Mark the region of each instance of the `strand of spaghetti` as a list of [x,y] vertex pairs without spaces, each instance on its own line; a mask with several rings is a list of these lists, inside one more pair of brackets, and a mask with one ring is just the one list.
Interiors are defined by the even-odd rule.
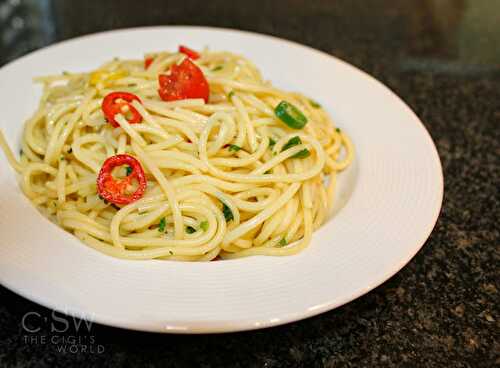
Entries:
[[247,141],[251,153],[257,149],[257,144],[254,127],[250,121],[248,113],[245,107],[238,96],[234,96],[232,100],[235,106],[236,106],[237,114],[242,121],[245,126],[246,136]]
[[12,152],[12,151],[6,141],[3,133],[1,129],[0,132],[0,146],[5,154],[6,157],[9,163],[17,172],[21,172],[22,171],[24,167],[17,160]]
[[311,210],[307,209],[303,209],[304,219],[304,225],[305,231],[303,236],[299,243],[293,245],[288,247],[282,248],[273,248],[261,246],[243,250],[237,253],[222,253],[221,256],[224,259],[231,259],[254,255],[259,255],[284,256],[296,254],[305,249],[310,242],[312,237],[312,219]]
[[343,161],[339,162],[335,162],[333,168],[338,171],[340,171],[344,169],[352,162],[354,155],[354,147],[350,139],[347,135],[342,132],[341,131],[340,135],[346,151],[346,156]]
[[39,108],[35,115],[26,122],[24,135],[27,143],[34,152],[40,155],[45,154],[46,148],[44,142],[40,142],[35,139],[34,134],[34,129],[38,122],[39,122],[44,118],[46,113],[45,109]]
[[208,126],[202,133],[200,137],[199,147],[200,157],[208,166],[210,171],[214,176],[231,181],[239,182],[254,183],[287,182],[291,183],[306,180],[318,174],[323,168],[325,161],[325,156],[324,151],[320,144],[316,141],[307,139],[314,149],[317,156],[317,160],[310,170],[297,174],[273,175],[275,174],[259,175],[270,169],[276,164],[283,161],[299,152],[304,148],[302,145],[296,146],[282,152],[276,156],[270,161],[263,165],[252,174],[232,174],[218,169],[209,162],[207,155],[206,149],[209,130]]
[[269,141],[266,139],[262,139],[258,147],[253,153],[242,158],[214,158],[209,161],[215,166],[234,167],[241,167],[248,166],[260,159],[263,156],[269,145]]
[[95,90],[91,89],[86,95],[80,105],[70,116],[67,122],[67,124],[61,125],[61,134],[52,134],[46,149],[44,161],[49,164],[53,164],[57,157],[60,153],[61,148],[65,142],[71,132],[72,132],[86,105],[91,99],[95,94]]
[[160,170],[143,150],[136,144],[132,143],[132,147],[133,151],[137,154],[138,158],[142,161],[158,182],[161,187],[166,195],[172,210],[173,215],[174,219],[175,237],[177,240],[183,239],[184,234],[183,227],[184,229],[183,221],[179,207],[176,199],[175,190],[171,183],[168,181]]
[[56,179],[57,194],[58,200],[59,205],[62,205],[65,201],[65,184],[66,172],[67,162],[64,160],[62,160],[59,165],[57,174]]
[[234,240],[240,237],[247,232],[252,229],[256,227],[263,222],[273,214],[279,209],[288,201],[292,198],[294,194],[298,191],[300,187],[300,183],[292,183],[289,187],[272,205],[268,207],[248,221],[243,223],[239,226],[234,229],[227,234],[224,239],[224,244],[228,244]]
[[145,140],[133,129],[129,123],[124,117],[122,114],[118,114],[116,115],[115,116],[115,120],[125,132],[129,135],[132,140],[137,142],[140,146],[146,146],[147,144]]
[[218,78],[209,78],[210,83],[222,85],[245,91],[257,93],[261,93],[273,95],[280,97],[286,96],[286,94],[276,89],[268,87],[264,87],[257,85],[230,80],[226,79]]

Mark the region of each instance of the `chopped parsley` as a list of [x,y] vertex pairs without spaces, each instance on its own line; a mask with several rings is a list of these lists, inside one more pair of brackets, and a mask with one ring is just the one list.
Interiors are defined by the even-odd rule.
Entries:
[[163,232],[165,232],[166,224],[166,220],[164,216],[163,219],[162,217],[159,223],[158,231]]
[[269,137],[269,147],[273,147],[276,143],[276,142],[273,138]]
[[265,172],[263,173],[266,174],[271,174],[272,172],[272,170],[270,169]]
[[337,133],[340,133],[341,131],[341,129],[337,127],[336,129],[335,129]]
[[[302,144],[300,137],[297,136],[293,137],[283,146],[282,151],[282,152],[292,147],[297,145]],[[309,156],[310,155],[310,151],[306,148],[302,150],[291,156],[291,158],[305,158]]]
[[283,247],[287,245],[288,244],[286,239],[284,238],[283,238],[278,242],[277,246],[279,247]]
[[133,171],[132,167],[128,166],[126,168],[126,176],[129,176],[132,172]]
[[301,158],[299,159],[305,158],[309,156],[310,156],[310,151],[308,149],[304,149],[291,156],[293,158]]
[[200,228],[204,231],[207,231],[208,229],[208,221],[204,220],[206,221],[202,221],[200,224]]
[[236,92],[232,91],[228,94],[228,99],[232,99],[230,98],[233,97],[235,93]]
[[230,208],[223,202],[222,201],[223,205],[223,213],[226,220],[226,222],[228,222],[234,219],[234,216]]
[[196,230],[194,227],[190,226],[186,226],[186,232],[189,234],[191,234],[197,231]]
[[283,145],[282,152],[292,147],[297,145],[302,144],[302,142],[299,136],[294,136],[296,137],[292,137],[284,146]]
[[311,99],[309,101],[312,107],[317,109],[322,107],[319,103]]
[[175,254],[170,250],[169,249],[169,254],[171,255]]
[[223,69],[223,66],[221,65],[219,65],[215,67],[211,70],[214,72],[218,71]]
[[233,151],[236,152],[242,149],[240,148],[242,147],[232,144],[229,147],[229,151]]

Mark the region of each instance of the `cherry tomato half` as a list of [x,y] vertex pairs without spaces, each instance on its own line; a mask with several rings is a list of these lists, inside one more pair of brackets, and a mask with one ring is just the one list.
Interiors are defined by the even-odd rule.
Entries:
[[184,54],[188,56],[190,58],[194,60],[200,58],[200,54],[197,52],[185,46],[181,45],[179,47],[179,52]]
[[170,74],[159,74],[159,83],[160,87],[158,91],[160,98],[165,101],[170,101],[194,98],[201,98],[208,102],[209,92],[209,86],[207,81],[200,68],[193,63],[190,59],[186,58],[180,65],[174,64],[170,70]]

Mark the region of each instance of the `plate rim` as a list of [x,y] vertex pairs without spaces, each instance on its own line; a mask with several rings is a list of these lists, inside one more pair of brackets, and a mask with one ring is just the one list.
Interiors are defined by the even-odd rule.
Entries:
[[[0,71],[27,58],[34,57],[39,53],[43,53],[53,48],[95,37],[125,32],[144,31],[165,31],[177,29],[194,30],[212,30],[266,38],[296,47],[330,58],[367,78],[389,93],[405,109],[405,113],[411,115],[414,121],[419,123],[419,128],[425,132],[425,138],[432,151],[433,162],[438,165],[435,166],[437,199],[433,206],[432,221],[429,216],[426,231],[421,232],[420,240],[413,246],[409,248],[405,258],[395,266],[387,269],[379,278],[361,288],[354,289],[340,300],[325,303],[313,309],[307,309],[301,312],[282,313],[277,321],[268,320],[259,322],[255,319],[241,320],[233,320],[222,323],[214,322],[196,325],[196,321],[186,328],[168,330],[139,322],[125,322],[119,318],[115,319],[93,312],[91,322],[123,329],[127,329],[139,331],[187,334],[220,333],[254,330],[272,327],[289,323],[312,317],[339,307],[356,299],[373,290],[388,280],[405,267],[423,247],[434,229],[442,209],[444,194],[444,177],[442,165],[438,150],[428,130],[418,116],[402,98],[386,85],[360,68],[333,55],[304,44],[283,38],[268,34],[222,27],[182,25],[167,25],[162,26],[131,27],[95,32],[60,41],[30,52],[3,65]],[[86,315],[85,311],[77,308],[63,309],[53,299],[35,295],[26,290],[18,289],[5,280],[1,280],[0,284],[10,291],[42,306],[69,316],[81,318]],[[177,323],[172,323],[173,327]]]

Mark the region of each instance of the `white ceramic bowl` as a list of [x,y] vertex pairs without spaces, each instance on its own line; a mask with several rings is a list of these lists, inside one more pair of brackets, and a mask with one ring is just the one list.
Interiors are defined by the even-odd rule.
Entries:
[[21,193],[14,174],[4,156],[0,153],[0,282],[9,289],[47,307],[104,324],[139,330],[188,333],[219,332],[253,329],[286,323],[318,314],[346,303],[376,287],[400,270],[424,244],[438,217],[443,195],[443,180],[439,157],[430,136],[414,113],[390,90],[367,74],[329,55],[295,43],[267,36],[231,30],[195,27],[157,27],[114,31],[77,38],[32,53],[0,69],[0,99],[3,103],[0,125],[14,149],[18,150],[24,120],[35,110],[41,89],[32,83],[33,76],[72,71],[90,70],[115,56],[141,58],[144,52],[167,49],[175,50],[180,42],[196,49],[204,47],[240,53],[253,60],[267,78],[280,88],[300,91],[316,99],[330,112],[337,124],[351,136],[356,148],[355,164],[339,177],[337,214],[314,234],[312,244],[299,255],[287,257],[257,257],[206,263],[188,263],[161,261],[130,261],[115,259],[94,251],[44,218]]

